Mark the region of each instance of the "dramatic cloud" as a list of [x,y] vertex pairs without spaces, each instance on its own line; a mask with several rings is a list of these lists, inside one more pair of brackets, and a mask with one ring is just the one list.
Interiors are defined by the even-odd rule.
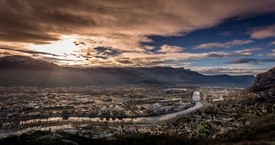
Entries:
[[271,53],[267,54],[267,56],[271,57],[275,57],[275,49],[273,49]]
[[275,11],[275,2],[272,0],[258,1],[253,3],[249,0],[237,1],[239,0],[223,1],[216,0],[206,1],[171,0],[167,1],[159,0],[149,0],[129,1],[119,0],[115,1],[111,0],[95,0],[91,1],[81,0],[68,0],[64,1],[46,0],[41,1],[33,0],[24,1],[16,0],[2,0],[0,3],[0,22],[0,39],[4,41],[17,41],[36,43],[47,43],[59,39],[59,35],[75,34],[79,35],[98,36],[102,38],[111,39],[117,38],[130,40],[136,38],[135,43],[139,43],[147,35],[152,35],[169,36],[187,33],[197,29],[209,27],[213,26],[223,21],[224,19],[232,17],[242,17]]
[[262,27],[258,28],[255,28],[251,31],[250,36],[251,38],[258,39],[262,39],[270,37],[275,37],[275,25],[271,25],[271,26]]
[[252,48],[248,49],[244,49],[235,51],[233,52],[239,55],[245,56],[249,56],[252,55],[253,52],[263,50],[260,48]]
[[0,45],[0,51],[3,50],[11,51],[15,51],[28,54],[35,55],[46,55],[55,56],[59,56],[54,54],[49,53],[36,51],[28,50],[22,50],[10,48],[1,47]]
[[269,62],[275,62],[275,59],[258,59],[248,58],[244,58],[246,59],[241,59],[233,60],[229,62],[226,63],[231,64],[241,64],[245,63],[252,64],[257,64]]
[[[167,42],[153,46],[154,41],[152,36],[160,36],[164,37],[177,36],[183,36],[196,30],[214,27],[223,22],[231,18],[242,18],[275,12],[275,0],[259,0],[251,2],[251,0],[230,0],[226,1],[216,0],[137,0],[88,0],[40,0],[28,0],[24,1],[20,0],[0,0],[0,44],[5,43],[13,43],[10,50],[1,50],[1,55],[8,54],[26,53],[36,55],[45,55],[46,60],[49,55],[53,56],[56,55],[56,61],[66,59],[75,61],[72,65],[79,65],[130,66],[162,65],[175,63],[186,64],[188,59],[222,58],[227,57],[248,55],[253,52],[248,50],[244,52],[214,52],[192,53],[180,46],[175,46]],[[195,49],[219,48],[227,48],[252,43],[254,40],[235,40],[223,43],[217,42],[198,45]],[[231,32],[223,32],[217,35],[228,36],[232,34]],[[254,29],[252,34],[265,28],[258,29]],[[271,37],[272,33],[263,37]],[[271,25],[268,31],[274,29]],[[159,51],[157,46],[161,46]]]
[[186,48],[184,48],[177,46],[164,45],[163,44],[160,48],[159,52],[164,53],[176,53],[181,52]]
[[[135,52],[124,52],[119,55],[113,57],[109,57],[108,60],[114,63],[119,62],[115,64],[122,66],[128,65],[143,66],[152,66],[152,64],[157,65],[165,65],[178,66],[176,67],[182,66],[186,66],[187,63],[190,64],[189,60],[195,60],[211,58],[225,58],[239,56],[243,56],[242,54],[238,54],[225,52],[217,52],[197,53],[188,53],[184,52],[178,53],[161,53],[155,54],[151,53]],[[104,64],[106,62],[100,61]]]
[[201,44],[197,46],[194,47],[194,49],[202,49],[217,48],[229,48],[235,46],[243,45],[248,44],[253,42],[253,40],[234,40],[232,41],[231,41],[223,43],[216,43],[218,42],[212,43],[207,43]]
[[120,52],[116,50],[114,50],[111,48],[97,47],[98,48],[94,48],[94,51],[95,49],[97,54],[96,57],[103,58],[104,59],[105,57],[105,59],[116,56],[120,54]]
[[266,71],[266,69],[258,69],[246,68],[248,69],[242,68],[238,68],[222,67],[194,67],[191,69],[207,75],[225,74],[236,75],[252,75],[250,74],[256,75],[260,73],[262,73]]

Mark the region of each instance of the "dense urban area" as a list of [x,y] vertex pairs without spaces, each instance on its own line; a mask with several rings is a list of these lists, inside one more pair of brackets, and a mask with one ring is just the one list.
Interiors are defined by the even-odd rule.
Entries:
[[[251,124],[251,118],[267,114],[274,117],[275,105],[271,103],[251,103],[248,101],[242,101],[242,95],[240,92],[244,89],[237,87],[213,87],[163,86],[128,86],[118,86],[108,87],[104,86],[74,87],[43,88],[25,87],[4,87],[0,88],[1,96],[0,111],[0,137],[3,138],[14,135],[18,135],[29,132],[40,130],[54,132],[65,132],[71,134],[76,134],[83,137],[92,138],[115,138],[121,136],[130,136],[138,134],[187,136],[190,138],[219,138],[241,127]],[[193,109],[197,104],[192,98],[193,92],[200,92],[200,101],[203,105]],[[275,94],[260,94],[248,93],[246,97],[256,98],[261,96],[271,96]],[[183,111],[190,110],[180,115],[170,115]],[[148,122],[148,118],[152,118]]]

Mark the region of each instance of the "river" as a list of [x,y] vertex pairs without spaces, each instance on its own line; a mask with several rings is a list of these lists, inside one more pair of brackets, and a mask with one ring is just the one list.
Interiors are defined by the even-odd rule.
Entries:
[[[146,117],[138,117],[134,119],[132,118],[123,118],[123,122],[128,123],[150,123],[154,124],[162,122],[168,120],[180,117],[190,113],[202,107],[203,107],[203,105],[200,98],[200,92],[198,91],[194,91],[192,96],[192,100],[196,103],[195,104],[194,106],[187,109],[188,110],[183,110],[181,111],[168,114]],[[83,117],[69,117],[66,121],[70,124],[66,125],[55,126],[41,127],[32,127],[24,129],[18,130],[0,130],[0,138],[3,138],[14,135],[19,135],[30,131],[37,130],[47,130],[52,129],[50,130],[66,129],[70,129],[75,128],[69,123],[72,122],[98,122],[102,121],[99,117],[95,118]],[[34,119],[22,122],[20,123],[22,124],[26,124],[38,122],[46,122],[53,121],[51,122],[58,121],[63,121],[62,117],[52,117],[54,118],[42,119]],[[111,122],[120,122],[122,121],[118,119],[112,120],[112,119],[108,121]]]

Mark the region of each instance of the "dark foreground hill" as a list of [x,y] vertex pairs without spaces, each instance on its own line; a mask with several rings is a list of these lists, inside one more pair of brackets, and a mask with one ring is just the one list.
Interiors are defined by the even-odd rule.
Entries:
[[257,75],[252,85],[249,90],[249,91],[254,93],[257,96],[256,99],[253,99],[259,103],[270,103],[274,104],[275,102],[275,67],[263,73]]
[[221,84],[250,85],[254,78],[254,76],[248,75],[240,76],[218,75],[209,76],[200,74],[200,73],[182,68],[160,67],[145,67],[107,68],[103,67],[99,68],[75,68],[61,67],[49,62],[33,59],[28,57],[16,56],[8,56],[0,58],[0,85],[4,86],[11,85],[43,86],[64,86],[87,85],[104,85],[127,84],[210,84],[214,85]]
[[271,90],[275,90],[275,67],[271,69],[266,72],[262,73],[257,75],[255,79],[251,88],[252,91],[260,91]]

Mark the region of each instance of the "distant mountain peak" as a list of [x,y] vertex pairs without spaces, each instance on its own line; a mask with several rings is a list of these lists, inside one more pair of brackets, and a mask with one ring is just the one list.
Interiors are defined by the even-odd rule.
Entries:
[[56,86],[77,85],[75,86],[84,85],[103,85],[136,84],[206,84],[214,85],[229,84],[235,84],[250,85],[255,77],[253,76],[240,76],[218,75],[213,75],[209,76],[201,74],[195,71],[188,70],[183,68],[163,67],[126,67],[122,68],[114,67],[85,68],[85,69],[66,67],[60,67],[52,63],[41,60],[37,60],[29,57],[21,56],[8,56],[0,58],[0,85],[27,85],[31,86],[35,85],[42,86]]
[[0,67],[1,69],[10,68],[40,68],[47,69],[55,67],[55,68],[58,67],[57,65],[46,61],[40,60],[25,56],[13,55],[11,56],[5,56],[0,58]]

